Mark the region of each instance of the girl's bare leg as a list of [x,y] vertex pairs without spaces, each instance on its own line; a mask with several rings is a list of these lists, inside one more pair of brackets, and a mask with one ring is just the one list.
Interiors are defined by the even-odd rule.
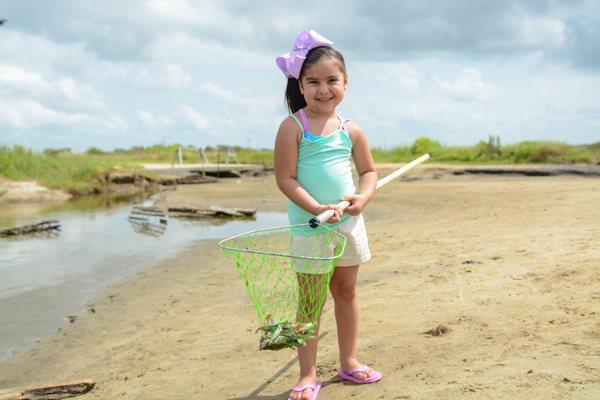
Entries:
[[[359,315],[356,297],[356,283],[359,265],[353,266],[336,267],[330,285],[330,289],[334,302],[334,307],[337,329],[340,364],[343,371],[347,371],[361,366],[357,359],[357,345],[359,322]],[[368,369],[366,375],[361,372],[354,373],[353,376],[358,379],[365,379],[374,373],[373,369]]]
[[[298,354],[300,369],[300,377],[297,386],[302,386],[306,384],[314,384],[317,379],[316,365],[317,347],[317,339],[319,327],[317,327],[315,337],[307,341],[306,346],[302,346],[298,348]],[[312,394],[312,389],[306,389],[302,395],[294,392],[290,395],[292,399],[308,399]]]
[[[325,277],[321,275],[298,274],[298,279],[300,291],[299,305],[298,306],[299,312],[297,318],[298,322],[307,322],[311,320],[315,307],[319,307],[316,300],[317,293],[321,292]],[[300,376],[297,386],[302,386],[306,384],[314,384],[317,379],[316,365],[318,336],[320,325],[320,314],[321,310],[319,310],[318,323],[314,337],[306,342],[305,346],[298,347],[298,354],[300,370]],[[310,398],[312,394],[312,389],[306,389],[302,394],[295,392],[290,393],[291,398],[297,400]]]

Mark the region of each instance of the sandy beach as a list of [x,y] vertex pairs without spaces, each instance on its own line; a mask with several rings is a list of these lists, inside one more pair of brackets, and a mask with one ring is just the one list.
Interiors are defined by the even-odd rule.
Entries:
[[[324,384],[318,399],[600,399],[600,179],[572,176],[542,177],[450,175],[444,166],[429,165],[410,175],[409,179],[390,183],[378,193],[365,212],[373,259],[360,268],[358,290],[361,317],[359,359],[384,373],[381,383],[359,386],[343,382],[335,375],[338,368],[336,332],[331,301],[325,306],[317,367]],[[285,399],[297,378],[296,351],[258,352],[257,318],[235,273],[222,256],[215,242],[202,242],[105,289],[90,305],[96,312],[83,315],[54,335],[0,364],[0,388],[32,387],[49,383],[90,379],[96,382],[94,390],[76,399]],[[263,211],[286,211],[286,201],[277,189],[273,175],[263,177],[222,180],[215,184],[184,185],[165,193],[157,205],[248,207]],[[441,324],[451,328],[444,336],[433,336],[422,333]],[[380,178],[392,169],[392,164],[380,167]]]

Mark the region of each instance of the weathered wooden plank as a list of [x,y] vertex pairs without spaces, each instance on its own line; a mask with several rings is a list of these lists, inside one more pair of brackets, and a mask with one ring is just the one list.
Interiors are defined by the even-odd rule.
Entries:
[[46,220],[48,221],[43,221],[36,224],[29,225],[4,229],[0,231],[0,236],[12,236],[52,230],[60,229],[59,221],[55,220]]
[[191,218],[218,217],[252,217],[256,215],[256,210],[251,209],[231,208],[227,208],[219,206],[213,206],[207,209],[205,208],[196,208],[187,206],[189,207],[169,207],[168,209],[170,217]]
[[133,210],[132,209],[131,214],[138,215],[152,216],[165,217],[165,214],[161,212],[144,211],[140,210]]
[[84,381],[68,383],[57,383],[39,387],[18,389],[8,389],[0,391],[0,400],[58,400],[78,396],[89,392],[94,386],[96,382],[89,380],[84,380]]

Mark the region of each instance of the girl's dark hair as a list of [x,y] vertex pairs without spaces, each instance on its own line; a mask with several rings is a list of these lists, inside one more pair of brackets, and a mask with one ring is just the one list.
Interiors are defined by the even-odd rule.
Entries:
[[311,49],[308,53],[300,71],[299,79],[297,79],[292,77],[288,78],[285,94],[285,99],[287,107],[290,113],[294,113],[307,105],[305,101],[304,97],[300,91],[299,82],[304,73],[305,69],[323,59],[329,58],[333,58],[339,61],[343,73],[346,74],[346,68],[343,55],[338,51],[331,47],[326,46],[322,46]]

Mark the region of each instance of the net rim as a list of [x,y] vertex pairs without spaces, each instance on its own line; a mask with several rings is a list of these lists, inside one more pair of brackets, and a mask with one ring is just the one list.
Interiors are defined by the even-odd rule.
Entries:
[[218,244],[220,248],[224,250],[237,251],[247,253],[266,255],[281,257],[307,260],[326,261],[331,261],[336,260],[341,257],[345,249],[346,243],[346,237],[332,229],[324,225],[318,225],[322,227],[342,240],[342,246],[338,254],[331,257],[319,257],[299,256],[291,254],[286,254],[261,251],[244,249],[227,246],[223,243],[248,235],[262,232],[273,231],[283,229],[310,227],[310,224],[305,223],[303,224],[287,225],[283,226],[257,229],[223,239]]

